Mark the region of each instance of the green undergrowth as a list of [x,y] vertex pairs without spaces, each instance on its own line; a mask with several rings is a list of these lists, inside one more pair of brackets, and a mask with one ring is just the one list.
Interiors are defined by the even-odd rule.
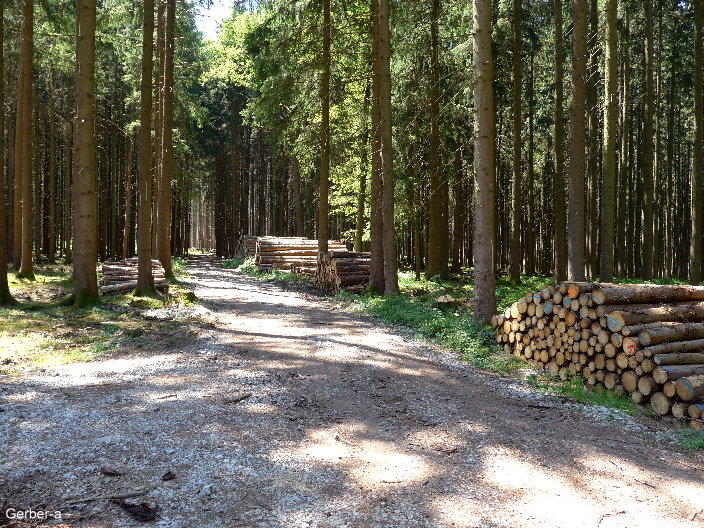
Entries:
[[690,450],[697,450],[704,449],[704,432],[687,428],[678,432],[676,435],[677,440],[680,446]]
[[586,405],[593,405],[622,410],[630,414],[635,414],[639,412],[644,412],[644,408],[638,406],[626,395],[603,389],[591,389],[586,386],[581,376],[575,376],[565,381],[554,378],[544,372],[529,374],[526,379],[534,389],[549,394],[565,397]]
[[[462,360],[480,368],[507,375],[526,367],[524,362],[512,356],[507,356],[496,344],[492,328],[474,321],[471,305],[474,288],[470,273],[453,275],[448,278],[416,279],[412,272],[402,272],[398,275],[401,295],[386,297],[372,295],[368,293],[358,294],[341,293],[341,297],[349,300],[353,308],[375,316],[387,323],[405,327],[418,333],[423,338],[446,347],[458,353]],[[497,301],[500,306],[507,306],[532,289],[541,289],[551,282],[547,277],[525,277],[521,284],[513,285],[501,278],[497,283]],[[448,303],[437,303],[438,298],[449,296],[454,300]]]
[[228,259],[220,261],[221,267],[234,270],[260,279],[267,282],[283,283],[304,282],[308,281],[305,277],[280,270],[264,271],[258,269],[255,264],[253,258],[245,259],[239,257],[234,259]]
[[152,297],[137,297],[132,294],[105,296],[91,309],[66,306],[65,301],[72,292],[71,265],[37,265],[35,272],[37,280],[31,282],[16,279],[12,273],[8,275],[11,291],[20,302],[15,306],[0,309],[0,374],[16,374],[62,364],[90,360],[102,355],[116,353],[129,353],[143,348],[164,349],[181,345],[195,334],[194,325],[199,321],[171,310],[156,318],[150,310],[168,307],[173,308],[193,303],[193,298],[182,279],[186,278],[185,266],[175,260],[174,267],[176,278],[170,281],[169,293]]

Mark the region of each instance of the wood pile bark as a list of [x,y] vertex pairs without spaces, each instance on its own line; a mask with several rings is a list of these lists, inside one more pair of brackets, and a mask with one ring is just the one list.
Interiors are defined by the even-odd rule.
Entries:
[[338,293],[343,289],[348,289],[368,284],[371,267],[371,254],[362,252],[340,251],[334,251],[321,256],[315,274],[317,288],[334,293]]
[[[317,266],[318,258],[318,241],[296,237],[258,237],[255,256],[255,263],[259,270],[268,270],[277,269],[290,272],[295,271],[299,273],[304,273]],[[347,251],[346,245],[339,241],[332,240],[328,242],[330,251]]]
[[256,251],[256,244],[259,237],[255,236],[246,235],[242,235],[239,240],[236,251],[237,255],[242,257],[246,259],[255,255]]
[[[115,262],[107,262],[102,264],[102,277],[100,281],[100,294],[103,295],[127,293],[137,288],[138,264],[136,257]],[[157,290],[164,291],[168,289],[168,284],[165,275],[164,269],[158,260],[152,260],[152,270],[154,278],[154,285]]]
[[530,292],[492,320],[498,343],[508,352],[562,379],[580,375],[588,387],[600,387],[629,395],[635,403],[646,405],[659,415],[673,415],[678,419],[690,421],[693,428],[704,430],[704,286],[636,284],[632,285],[568,282],[537,292]]

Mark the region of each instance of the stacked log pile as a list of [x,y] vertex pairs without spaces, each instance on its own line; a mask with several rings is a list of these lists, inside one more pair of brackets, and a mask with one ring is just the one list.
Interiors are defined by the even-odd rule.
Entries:
[[[259,237],[257,241],[255,263],[259,270],[268,270],[277,269],[292,272],[304,273],[317,266],[318,256],[318,241],[309,239],[284,237]],[[329,251],[347,251],[346,245],[339,241],[328,241]]]
[[[132,258],[114,262],[107,262],[102,264],[102,277],[100,283],[100,294],[103,295],[127,293],[137,288],[138,266],[138,262],[136,258]],[[168,289],[168,284],[165,275],[164,269],[158,260],[152,260],[152,271],[154,278],[155,289],[163,291]]]
[[239,257],[248,258],[254,256],[256,252],[256,247],[258,236],[242,235],[239,240],[236,252]]
[[368,284],[371,267],[371,253],[366,253],[343,251],[334,251],[321,257],[316,273],[316,284],[318,288],[334,293],[339,293],[341,289],[347,289]]
[[531,292],[508,308],[505,313],[491,318],[498,342],[507,351],[563,379],[580,374],[588,386],[603,388],[629,394],[635,403],[647,405],[659,415],[673,414],[678,419],[689,420],[696,429],[704,429],[704,287],[680,285],[626,285],[591,283],[564,283],[540,292]]

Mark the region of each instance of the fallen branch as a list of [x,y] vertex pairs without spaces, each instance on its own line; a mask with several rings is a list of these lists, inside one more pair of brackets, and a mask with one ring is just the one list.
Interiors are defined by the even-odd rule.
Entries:
[[68,500],[65,504],[69,505],[84,502],[90,502],[102,500],[121,499],[131,498],[145,495],[152,491],[156,486],[153,485],[139,490],[128,491],[110,494],[89,496],[87,497],[72,499]]

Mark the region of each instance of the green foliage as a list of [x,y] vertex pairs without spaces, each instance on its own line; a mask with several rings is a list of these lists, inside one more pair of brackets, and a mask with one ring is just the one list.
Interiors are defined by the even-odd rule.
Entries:
[[545,373],[530,374],[527,378],[532,387],[546,393],[567,397],[580,403],[587,405],[596,405],[625,411],[631,415],[643,410],[639,406],[634,403],[627,395],[619,394],[613,391],[605,390],[593,390],[586,387],[583,379],[579,376],[575,376],[568,380],[564,381],[553,378]]
[[[193,321],[177,319],[155,320],[146,317],[143,311],[173,305],[190,304],[188,290],[181,285],[172,285],[167,296],[138,298],[133,295],[115,295],[78,303],[69,295],[72,287],[70,266],[56,265],[37,265],[35,270],[37,278],[34,282],[20,281],[9,275],[12,292],[21,300],[20,304],[0,308],[0,374],[17,373],[61,364],[90,360],[103,354],[117,350],[131,350],[147,344],[158,346],[174,343],[190,334],[189,325]],[[135,334],[141,336],[139,340],[134,338]]]
[[691,429],[683,429],[676,435],[679,444],[686,449],[695,450],[704,449],[704,432]]

